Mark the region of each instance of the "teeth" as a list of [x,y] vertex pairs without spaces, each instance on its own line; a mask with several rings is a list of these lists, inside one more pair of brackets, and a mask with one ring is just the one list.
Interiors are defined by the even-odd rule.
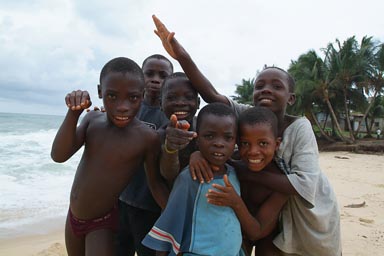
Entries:
[[261,99],[260,102],[268,103],[273,101],[270,99]]
[[253,164],[257,164],[261,162],[263,160],[259,159],[248,159],[249,162]]
[[224,156],[224,154],[218,153],[214,153],[214,156]]
[[129,117],[119,116],[115,116],[115,119],[122,121],[130,120],[129,119]]
[[179,112],[174,112],[175,115],[185,115],[189,113],[187,112],[177,111]]

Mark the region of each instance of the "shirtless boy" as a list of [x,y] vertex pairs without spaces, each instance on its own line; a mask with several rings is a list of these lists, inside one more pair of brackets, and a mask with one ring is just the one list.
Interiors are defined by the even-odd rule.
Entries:
[[74,91],[65,97],[68,111],[52,145],[51,157],[56,162],[65,162],[84,145],[84,151],[76,172],[71,192],[70,202],[65,231],[65,238],[68,255],[114,255],[114,232],[117,228],[118,218],[117,204],[119,196],[140,165],[144,162],[149,186],[156,201],[161,207],[165,207],[168,195],[168,189],[160,180],[160,174],[158,170],[158,155],[160,144],[157,133],[135,118],[141,104],[144,87],[144,80],[141,68],[133,61],[127,58],[120,57],[111,60],[103,68],[100,75],[100,84],[98,88],[98,93],[103,102],[106,112],[92,111],[85,115],[78,127],[77,124],[81,113],[91,105],[90,97],[87,91]]

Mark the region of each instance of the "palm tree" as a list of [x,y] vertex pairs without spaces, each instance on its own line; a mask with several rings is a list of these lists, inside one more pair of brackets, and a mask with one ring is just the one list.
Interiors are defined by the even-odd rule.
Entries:
[[359,47],[357,42],[354,36],[349,38],[341,44],[341,43],[337,38],[336,40],[337,50],[333,44],[328,44],[327,50],[326,61],[330,69],[329,69],[334,79],[332,82],[335,87],[339,88],[343,95],[344,111],[346,122],[349,132],[351,141],[354,142],[355,138],[351,124],[350,119],[350,114],[351,94],[356,93],[361,93],[357,90],[353,90],[353,85],[357,83],[361,77],[362,73],[360,69],[358,55],[358,51]]
[[[367,117],[371,111],[376,101],[376,99],[384,90],[384,44],[375,45],[370,38],[363,38],[361,49],[361,55],[365,56],[364,60],[369,63],[366,68],[364,73],[365,77],[364,81],[358,85],[363,87],[366,95],[371,96],[368,106],[365,110],[362,120],[365,120],[368,134],[370,130],[368,126]],[[361,126],[361,122],[360,121],[356,131],[356,135],[359,131]]]
[[317,125],[323,137],[330,141],[334,140],[325,132],[323,127],[319,123],[314,112],[314,106],[323,110],[327,107],[338,130],[338,134],[343,141],[344,139],[330,100],[329,90],[328,90],[330,83],[327,69],[322,60],[316,53],[316,52],[312,50],[307,53],[301,55],[297,61],[292,61],[289,69],[288,70],[296,80],[296,96],[297,100],[295,105],[297,109],[302,109],[305,115]]
[[254,78],[252,79],[247,79],[249,80],[242,79],[242,84],[236,84],[236,89],[235,91],[236,95],[232,96],[231,97],[231,98],[239,103],[248,104],[250,105],[253,104],[253,97],[254,83],[255,79]]

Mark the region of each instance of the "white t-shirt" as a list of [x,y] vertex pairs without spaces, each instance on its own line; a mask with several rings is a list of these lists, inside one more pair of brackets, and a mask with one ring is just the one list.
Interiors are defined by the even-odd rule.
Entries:
[[[305,118],[299,118],[286,128],[283,134],[282,142],[277,152],[277,158],[282,159],[289,170],[287,176],[289,180],[300,196],[291,196],[281,212],[281,230],[274,240],[274,244],[285,253],[309,256],[327,255],[325,256],[341,255],[340,214],[335,194],[328,180],[320,168],[318,161],[318,150],[317,143],[310,122]],[[249,105],[239,104],[228,98],[231,106],[237,115],[251,106]]]

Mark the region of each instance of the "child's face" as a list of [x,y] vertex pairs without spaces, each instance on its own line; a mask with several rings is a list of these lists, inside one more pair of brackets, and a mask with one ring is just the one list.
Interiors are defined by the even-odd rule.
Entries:
[[293,104],[295,99],[294,94],[289,91],[288,79],[287,74],[280,70],[272,68],[264,70],[260,73],[256,79],[254,88],[253,99],[255,106],[262,106],[267,107],[273,111],[274,113],[285,112],[287,104]]
[[236,131],[237,131],[235,118],[230,116],[219,116],[212,114],[207,114],[202,118],[198,134],[197,142],[200,152],[209,163],[216,166],[223,166],[225,163],[233,154],[236,142]]
[[165,60],[161,59],[151,58],[146,61],[142,69],[144,74],[145,84],[145,96],[152,98],[159,98],[160,93],[160,89],[165,78],[172,74],[172,69],[170,63]]
[[248,167],[251,171],[261,171],[265,167],[273,160],[275,152],[280,144],[280,139],[276,138],[272,131],[271,126],[268,124],[259,123],[261,124],[244,124],[240,125],[239,130],[240,137],[239,138],[239,151],[242,161],[246,163]]
[[101,90],[99,96],[103,99],[103,103],[109,120],[117,127],[125,127],[134,119],[140,107],[143,93],[143,88],[144,86],[141,80],[129,73],[111,72],[104,77],[100,86]]
[[165,114],[169,119],[172,114],[176,114],[178,120],[186,120],[191,123],[199,106],[199,102],[197,94],[191,86],[185,79],[177,78],[172,78],[174,79],[167,80],[167,84],[163,91],[161,102],[161,107]]

